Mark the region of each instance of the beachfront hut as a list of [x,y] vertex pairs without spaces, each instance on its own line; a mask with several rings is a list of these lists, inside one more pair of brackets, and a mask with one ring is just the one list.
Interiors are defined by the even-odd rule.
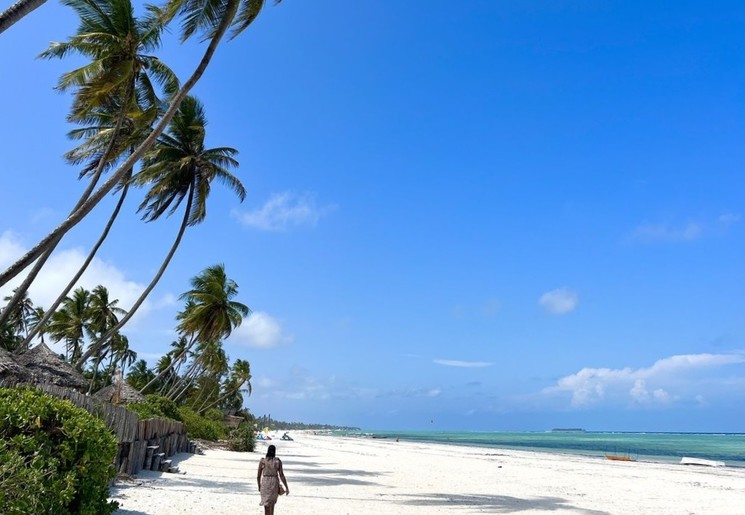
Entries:
[[31,375],[25,368],[18,363],[12,354],[0,346],[0,386],[12,386],[21,383],[27,383],[31,381]]
[[80,372],[77,371],[74,366],[67,362],[59,355],[54,352],[43,342],[34,347],[18,357],[18,362],[23,365],[32,376],[33,382],[40,383],[50,383],[62,387],[74,389],[83,392],[87,387],[87,382]]
[[123,381],[118,383],[118,392],[117,389],[117,385],[112,384],[101,389],[94,394],[95,397],[104,401],[116,404],[126,404],[146,401],[144,396],[138,390],[127,383]]

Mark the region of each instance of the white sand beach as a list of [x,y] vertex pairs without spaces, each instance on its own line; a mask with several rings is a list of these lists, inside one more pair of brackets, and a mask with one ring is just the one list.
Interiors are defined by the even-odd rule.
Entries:
[[163,514],[263,514],[256,485],[257,465],[268,444],[274,443],[283,462],[291,493],[280,498],[275,514],[342,515],[517,513],[524,514],[558,513],[591,515],[614,514],[745,514],[745,469],[700,467],[644,462],[616,462],[598,458],[534,452],[403,442],[387,439],[350,438],[294,432],[294,441],[259,442],[255,453],[237,453],[220,450],[207,450],[204,455],[179,454],[175,457],[183,474],[144,472],[132,481],[119,482],[112,489],[112,498],[121,503],[116,515]]

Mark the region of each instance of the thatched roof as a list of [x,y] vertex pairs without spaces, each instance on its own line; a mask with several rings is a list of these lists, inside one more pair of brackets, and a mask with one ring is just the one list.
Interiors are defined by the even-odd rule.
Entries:
[[18,363],[12,354],[0,346],[0,386],[10,386],[19,383],[23,383],[30,382],[31,376],[27,370]]
[[87,382],[80,372],[75,369],[73,365],[63,360],[59,355],[54,352],[44,343],[41,343],[19,356],[18,361],[29,371],[33,378],[34,382],[44,382],[54,384],[59,386],[81,390],[87,388]]
[[116,385],[110,385],[103,388],[94,394],[94,397],[98,398],[106,402],[111,402],[117,404],[126,404],[130,403],[141,402],[145,400],[145,397],[138,390],[127,383],[123,381],[120,384],[118,399],[115,398],[116,389]]

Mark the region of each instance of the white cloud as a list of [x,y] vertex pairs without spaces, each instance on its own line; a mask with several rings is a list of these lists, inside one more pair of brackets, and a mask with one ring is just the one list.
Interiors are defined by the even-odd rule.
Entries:
[[284,230],[291,226],[297,226],[306,225],[315,226],[323,215],[327,213],[333,207],[318,207],[310,194],[297,195],[290,192],[284,192],[272,195],[262,207],[256,210],[249,212],[234,211],[234,215],[245,225],[262,230],[271,231]]
[[[29,289],[29,296],[35,304],[44,307],[51,305],[88,256],[81,248],[58,250],[49,259]],[[96,257],[92,261],[76,285],[91,290],[100,284],[108,288],[111,299],[118,299],[120,308],[129,309],[144,289],[145,285],[127,279],[124,272],[112,264]],[[7,267],[27,251],[11,232],[5,232],[0,237],[0,268]],[[24,272],[0,288],[0,298],[10,295],[13,289],[21,283],[26,274]],[[146,300],[132,320],[141,319],[151,308],[151,304]]]
[[502,307],[502,305],[500,301],[496,299],[488,299],[482,306],[481,310],[481,314],[485,317],[489,318],[493,317],[498,314]]
[[704,231],[702,224],[694,222],[690,222],[681,226],[671,226],[665,223],[657,224],[643,224],[634,229],[631,235],[632,240],[648,243],[665,242],[673,242],[692,241],[698,239],[703,235]]
[[575,310],[579,302],[578,294],[575,292],[567,288],[560,288],[544,293],[539,300],[539,304],[548,312],[554,314],[561,315],[569,313]]
[[266,349],[293,342],[293,336],[285,334],[279,322],[267,313],[258,311],[250,314],[243,322],[233,333],[230,338],[232,342],[250,347]]
[[5,231],[0,236],[0,268],[4,269],[10,265],[24,254],[25,250],[14,233],[10,231]]
[[730,225],[739,222],[741,218],[740,214],[730,213],[726,213],[719,216],[718,220],[720,224],[726,225]]
[[260,398],[279,400],[284,399],[305,401],[309,400],[354,399],[373,398],[376,393],[374,389],[364,388],[346,382],[333,375],[321,378],[315,377],[306,369],[302,367],[296,366],[291,369],[290,375],[280,378],[273,378],[263,377],[254,382],[254,391]]
[[[542,390],[543,395],[569,394],[572,407],[584,407],[601,402],[631,402],[637,404],[666,404],[676,401],[693,389],[698,388],[695,373],[709,369],[745,363],[745,354],[702,354],[678,355],[658,360],[649,367],[634,369],[628,367],[620,369],[600,368],[583,368],[579,372],[560,378],[555,385]],[[698,391],[687,396],[692,401],[700,402],[703,397]]]
[[470,368],[480,368],[489,367],[493,365],[493,363],[487,362],[472,362],[466,361],[454,360],[434,359],[433,363],[445,366],[455,367]]

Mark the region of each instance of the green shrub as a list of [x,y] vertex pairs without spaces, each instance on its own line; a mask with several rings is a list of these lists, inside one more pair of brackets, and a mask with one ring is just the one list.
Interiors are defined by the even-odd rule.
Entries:
[[182,421],[178,406],[175,402],[165,397],[151,394],[146,396],[146,402],[159,410],[163,417],[172,419],[178,421]]
[[156,395],[147,395],[145,401],[137,403],[132,403],[127,405],[127,409],[135,412],[141,419],[160,418],[172,419],[178,421],[182,421],[178,406],[172,400]]
[[66,514],[99,515],[109,514],[116,510],[118,504],[108,501],[110,481],[116,474],[113,463],[118,443],[101,420],[69,402],[52,397],[32,388],[0,389],[0,514]]
[[229,446],[230,450],[241,452],[252,452],[255,450],[256,442],[256,435],[252,425],[245,422],[239,425],[239,427],[231,431],[228,438]]
[[205,411],[202,416],[207,419],[218,422],[223,422],[226,416],[218,409],[214,408],[210,408]]
[[227,433],[227,428],[224,423],[206,419],[187,407],[181,407],[179,411],[187,433],[190,438],[197,438],[212,441],[216,441],[225,438]]

